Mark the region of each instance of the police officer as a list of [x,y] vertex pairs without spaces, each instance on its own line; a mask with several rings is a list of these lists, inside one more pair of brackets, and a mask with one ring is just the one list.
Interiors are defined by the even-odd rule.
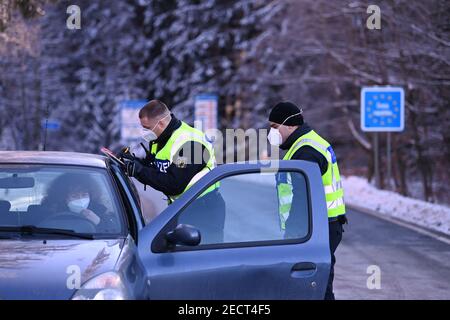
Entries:
[[[335,154],[330,144],[313,130],[304,121],[301,109],[291,102],[280,102],[273,107],[269,116],[270,128],[268,139],[271,144],[287,151],[283,160],[304,160],[317,163],[320,169],[325,192],[329,225],[329,237],[331,257],[332,257],[330,274],[325,296],[326,300],[334,300],[333,286],[335,258],[334,254],[342,238],[343,224],[347,223],[345,206],[343,198],[343,190]],[[295,234],[296,229],[300,227],[294,211],[295,203],[295,182],[290,182],[285,179],[278,179],[278,185],[279,199],[285,199],[279,203],[280,217],[286,235]]]
[[[128,175],[135,178],[145,185],[148,185],[165,194],[169,204],[173,202],[191,187],[198,180],[215,167],[214,149],[204,133],[179,120],[172,114],[164,103],[158,100],[152,100],[143,107],[139,113],[140,122],[143,128],[142,138],[149,143],[145,159],[136,158],[128,152],[122,152],[120,156],[124,159],[126,166],[126,171]],[[225,215],[225,207],[224,202],[218,190],[219,184],[215,184],[206,189],[182,214],[178,222],[193,225],[200,230],[202,238],[202,244],[211,243],[219,243],[223,241],[223,230]]]

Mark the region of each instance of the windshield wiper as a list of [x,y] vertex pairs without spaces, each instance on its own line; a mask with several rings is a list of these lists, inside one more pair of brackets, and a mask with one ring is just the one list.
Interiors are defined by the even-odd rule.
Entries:
[[18,232],[22,234],[42,234],[57,235],[61,235],[84,239],[92,240],[96,238],[91,234],[77,233],[75,231],[67,229],[46,228],[42,228],[31,225],[27,225],[25,226],[0,226],[0,232]]

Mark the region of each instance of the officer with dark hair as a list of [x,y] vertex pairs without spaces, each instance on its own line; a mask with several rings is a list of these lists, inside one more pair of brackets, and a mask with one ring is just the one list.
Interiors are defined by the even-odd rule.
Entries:
[[[301,109],[291,102],[280,102],[273,107],[269,116],[270,130],[268,137],[269,142],[287,152],[282,160],[304,160],[317,163],[321,171],[325,194],[329,224],[329,232],[330,250],[332,259],[331,268],[325,299],[334,300],[333,286],[335,258],[334,254],[342,238],[343,224],[347,223],[345,206],[343,196],[343,189],[335,154],[330,144],[313,130],[304,121]],[[289,183],[286,179],[277,183],[279,199],[292,199],[290,203],[280,202],[279,209],[280,218],[285,229],[285,236],[289,237],[296,234],[295,230],[299,228],[294,209],[297,207],[296,202],[301,200],[295,197],[296,191],[295,182]]]

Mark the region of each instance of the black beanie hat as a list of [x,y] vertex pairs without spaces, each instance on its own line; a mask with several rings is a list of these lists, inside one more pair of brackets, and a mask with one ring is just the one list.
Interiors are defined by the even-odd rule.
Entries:
[[[293,126],[302,125],[304,122],[302,114],[298,114],[303,111],[294,104],[290,102],[280,102],[275,105],[271,111],[269,117],[269,121],[279,124],[281,124],[284,122],[284,125]],[[292,116],[285,123],[284,121],[290,116]],[[297,114],[296,117],[291,115]]]

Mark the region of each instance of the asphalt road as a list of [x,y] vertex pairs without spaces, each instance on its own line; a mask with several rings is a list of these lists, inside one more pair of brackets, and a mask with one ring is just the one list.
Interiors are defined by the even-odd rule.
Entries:
[[[337,259],[335,281],[335,294],[337,299],[450,299],[450,245],[402,226],[378,218],[370,215],[349,209],[348,215],[350,222],[345,228],[343,239],[336,253]],[[163,196],[150,188],[141,195],[144,206],[144,211],[151,217],[157,215],[166,205],[162,200]],[[367,280],[372,274],[367,270],[369,266],[378,266],[380,273],[380,289],[368,289]],[[142,187],[137,184],[141,191]],[[262,200],[268,199],[264,196]]]
[[[343,239],[336,253],[337,258],[335,282],[335,294],[337,299],[450,299],[450,245],[402,226],[362,213],[350,210],[348,214],[350,222],[345,228]],[[381,289],[367,289],[367,279],[371,274],[367,274],[367,268],[372,265],[379,266]]]

